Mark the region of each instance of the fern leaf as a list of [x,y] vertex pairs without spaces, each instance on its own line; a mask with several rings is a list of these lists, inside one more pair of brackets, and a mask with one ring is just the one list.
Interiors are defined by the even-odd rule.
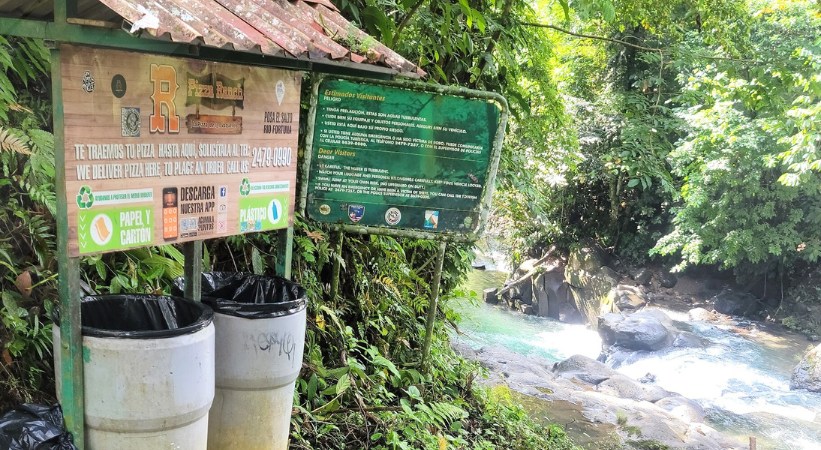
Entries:
[[31,155],[31,150],[26,142],[22,139],[12,134],[10,130],[2,128],[0,128],[0,149],[26,155]]

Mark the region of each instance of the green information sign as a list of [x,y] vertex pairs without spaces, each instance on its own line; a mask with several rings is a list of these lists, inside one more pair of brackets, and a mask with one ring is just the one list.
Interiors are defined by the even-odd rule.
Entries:
[[346,225],[439,233],[470,234],[479,228],[482,217],[482,206],[489,195],[498,160],[498,150],[506,105],[500,96],[474,91],[447,89],[447,93],[424,91],[396,85],[367,83],[340,79],[327,79],[320,82],[316,94],[315,117],[310,153],[307,189],[303,199],[306,214],[315,221]]

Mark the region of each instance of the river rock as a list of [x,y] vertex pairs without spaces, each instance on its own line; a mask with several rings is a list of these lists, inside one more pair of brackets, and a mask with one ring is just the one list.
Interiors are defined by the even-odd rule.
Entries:
[[536,313],[533,305],[521,305],[520,304],[519,309],[523,314],[528,315],[535,315]]
[[809,351],[795,368],[792,375],[790,383],[790,389],[805,389],[812,392],[821,392],[821,344]]
[[655,402],[655,405],[667,411],[685,422],[704,422],[705,416],[704,409],[695,401],[679,395],[676,395],[663,398]]
[[688,317],[693,321],[715,321],[717,318],[715,314],[711,311],[709,311],[703,308],[694,308],[688,311]]
[[672,346],[678,348],[704,348],[709,345],[709,341],[693,333],[683,331],[676,334]]
[[532,278],[528,278],[510,289],[507,294],[511,300],[515,300],[522,304],[526,304],[530,305],[533,301],[533,282]]
[[726,289],[712,298],[714,305],[714,309],[721,314],[734,315],[741,315],[739,316],[754,314],[760,310],[760,305],[756,297],[748,293],[740,292],[729,289]]
[[642,311],[626,316],[614,313],[606,314],[599,318],[599,333],[602,338],[603,344],[607,346],[616,346],[631,350],[644,350],[655,351],[667,347],[672,343],[673,337],[667,325],[660,320],[658,314],[662,312]]
[[606,260],[604,252],[594,246],[581,246],[571,250],[567,265],[565,269],[565,279],[569,285],[575,307],[590,326],[596,327],[598,323],[598,316],[605,313],[618,311],[612,291],[618,284],[619,275],[612,269],[603,265]]
[[671,273],[666,271],[662,271],[659,276],[659,283],[661,287],[666,288],[673,288],[677,284],[678,280],[675,275]]
[[639,268],[630,275],[636,283],[640,285],[645,286],[649,285],[652,278],[652,271],[646,268]]
[[565,360],[555,364],[553,368],[554,375],[566,378],[572,378],[577,379],[587,384],[596,385],[616,375],[616,371],[608,367],[603,363],[582,355],[573,355]]
[[485,303],[496,304],[500,301],[497,294],[499,289],[495,288],[488,288],[483,290],[483,299]]
[[620,374],[614,374],[613,376],[602,382],[597,385],[598,391],[615,397],[640,401],[656,402],[671,395],[669,392],[656,385],[650,384],[643,384],[624,375]]
[[545,272],[541,273],[535,278],[533,283],[534,289],[534,306],[536,307],[538,315],[542,317],[548,317],[565,322],[579,322],[580,316],[574,305],[572,296],[569,287],[564,278],[564,267],[558,263],[547,267]]
[[636,310],[644,307],[647,303],[643,291],[639,288],[634,286],[619,284],[614,289],[612,294],[615,300],[615,304],[618,309],[623,311],[628,310]]

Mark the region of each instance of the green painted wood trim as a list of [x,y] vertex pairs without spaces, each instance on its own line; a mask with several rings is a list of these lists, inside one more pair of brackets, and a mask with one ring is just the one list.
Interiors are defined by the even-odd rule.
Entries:
[[435,270],[431,286],[431,296],[426,321],[426,332],[423,344],[421,366],[426,370],[431,346],[433,331],[438,304],[441,278],[447,243],[442,240],[439,245]]
[[61,351],[61,372],[54,375],[61,378],[61,388],[60,397],[67,430],[72,434],[78,450],[84,450],[84,376],[82,355],[83,351],[81,328],[81,297],[79,259],[69,257],[68,252],[69,229],[65,175],[65,147],[60,49],[51,49],[53,115],[57,208],[58,290],[59,294]]
[[201,293],[203,262],[203,245],[202,241],[191,241],[183,244],[183,254],[185,259],[184,266],[184,271],[185,287],[184,294],[186,298],[201,302]]
[[293,244],[294,228],[292,224],[288,228],[278,231],[277,239],[276,260],[276,274],[290,280],[292,277],[292,262]]
[[332,269],[332,275],[330,291],[330,299],[331,301],[335,300],[338,294],[342,260],[342,255],[345,233],[341,230],[336,230],[336,242],[334,246],[334,257]]

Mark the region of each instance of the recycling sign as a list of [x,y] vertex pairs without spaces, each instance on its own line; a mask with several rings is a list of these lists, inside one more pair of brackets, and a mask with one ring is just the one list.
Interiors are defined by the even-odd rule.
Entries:
[[242,196],[246,196],[250,194],[251,188],[251,186],[248,178],[244,178],[241,183],[240,188],[240,193]]
[[87,209],[91,208],[94,202],[94,196],[91,189],[88,185],[83,185],[79,190],[78,194],[76,198],[77,204],[80,209]]

